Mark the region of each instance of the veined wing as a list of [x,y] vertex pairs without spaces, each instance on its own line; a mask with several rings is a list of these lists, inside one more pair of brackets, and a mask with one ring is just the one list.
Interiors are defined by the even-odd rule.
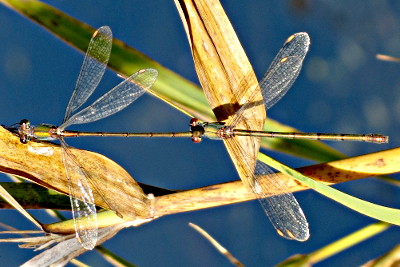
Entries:
[[282,98],[291,87],[298,76],[302,66],[305,56],[308,51],[310,40],[307,33],[296,33],[288,38],[288,39],[275,57],[270,66],[259,83],[261,89],[261,93],[263,97],[263,103],[259,101],[258,96],[257,88],[253,89],[253,92],[250,97],[246,102],[236,113],[232,118],[231,122],[227,122],[228,125],[236,125],[240,120],[244,119],[242,115],[244,111],[264,103],[266,109],[270,108]]
[[[252,150],[259,148],[248,146],[243,148],[242,143],[237,139],[249,138],[249,142],[255,137],[235,137],[223,140],[230,154],[241,179],[246,187],[256,195],[264,211],[267,215],[278,234],[288,239],[303,241],[307,240],[309,236],[308,223],[301,208],[293,195],[283,181],[266,165],[255,158]],[[258,143],[253,140],[253,145]]]
[[297,78],[301,69],[304,59],[309,49],[310,41],[308,34],[304,32],[300,33],[297,33],[289,37],[272,62],[270,66],[259,83],[260,85],[266,109],[269,109],[283,97],[293,84]]
[[157,79],[158,73],[156,69],[143,69],[133,74],[101,97],[92,104],[74,115],[59,127],[62,130],[68,126],[74,124],[79,124],[92,122],[109,116],[125,108],[137,99],[144,94],[144,92],[152,86]]
[[258,199],[265,212],[279,235],[288,239],[292,239],[300,241],[306,241],[309,237],[309,230],[307,221],[301,208],[297,201],[286,185],[267,165],[260,161],[257,161],[252,190],[258,197]]
[[[303,241],[308,239],[309,234],[307,221],[299,205],[293,195],[287,187],[269,167],[262,163],[257,161],[257,155],[259,148],[259,138],[251,137],[234,137],[232,138],[224,139],[224,143],[241,178],[245,186],[255,193],[268,217],[279,234],[285,238]],[[304,58],[308,50],[309,40],[307,33],[299,33],[289,37],[273,61],[260,83],[262,97],[262,101],[260,98],[259,87],[251,88],[252,92],[253,91],[245,103],[235,114],[231,119],[227,121],[227,125],[235,127],[239,129],[251,129],[252,119],[256,122],[265,114],[259,114],[255,111],[249,110],[257,106],[263,105],[268,109],[279,100],[289,89],[299,74]],[[243,99],[239,95],[238,99]]]
[[107,26],[102,26],[94,33],[90,41],[76,84],[74,91],[67,106],[64,118],[63,123],[69,119],[74,111],[76,111],[90,96],[97,87],[104,74],[110,56],[112,45],[112,34],[111,29]]
[[76,235],[77,238],[84,248],[90,250],[94,248],[97,242],[98,236],[98,231],[96,207],[94,203],[94,197],[88,181],[87,175],[77,162],[75,157],[68,148],[68,146],[63,139],[59,139],[63,148],[62,151],[64,165],[68,182],[69,192]]

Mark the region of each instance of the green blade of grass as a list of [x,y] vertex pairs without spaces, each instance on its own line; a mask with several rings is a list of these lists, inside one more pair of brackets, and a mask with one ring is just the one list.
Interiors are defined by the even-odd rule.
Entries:
[[259,153],[259,159],[270,166],[292,177],[303,184],[324,195],[347,207],[365,215],[376,219],[397,225],[400,225],[400,210],[379,205],[366,201],[357,198],[344,193],[331,187],[314,180],[287,166],[277,161],[272,158],[265,155],[266,154]]
[[110,263],[114,266],[123,267],[123,266],[128,267],[137,267],[137,265],[131,263],[120,257],[114,253],[102,246],[99,246],[95,249],[100,253],[101,253],[104,258]]
[[[63,194],[59,193],[55,191],[33,183],[24,183],[4,182],[0,182],[0,186],[4,187],[18,202],[18,203],[26,209],[41,209],[45,208],[50,209],[71,210],[71,206],[69,197]],[[0,208],[6,209],[8,208],[12,208],[8,202],[0,198]]]

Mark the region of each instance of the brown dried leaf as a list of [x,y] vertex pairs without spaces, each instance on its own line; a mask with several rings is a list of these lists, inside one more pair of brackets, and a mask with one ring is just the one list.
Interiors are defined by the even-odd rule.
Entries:
[[[96,205],[107,208],[110,205],[112,209],[124,218],[129,219],[134,219],[135,215],[141,218],[145,218],[149,216],[150,209],[149,208],[147,198],[140,187],[128,173],[121,167],[111,160],[99,154],[83,150],[71,148],[72,152],[91,179],[91,183]],[[68,181],[66,176],[61,154],[61,147],[52,143],[44,142],[31,142],[28,144],[22,144],[19,139],[4,128],[0,127],[0,171],[6,173],[15,175],[43,186],[68,195]],[[79,190],[76,184],[73,184],[74,190]]]
[[[251,65],[222,7],[218,1],[210,0],[193,1],[189,0],[175,0],[176,4],[187,34],[191,47],[197,73],[201,84],[210,106],[213,110],[218,121],[223,121],[227,119],[235,113],[247,98],[248,99],[253,90],[249,90],[258,86],[258,82]],[[236,98],[240,95],[244,97],[241,100]],[[259,107],[260,111],[263,110],[265,115],[265,109]]]
[[[189,40],[197,73],[207,99],[218,121],[224,121],[230,119],[254,92],[259,95],[254,97],[254,101],[262,100],[261,92],[258,87],[258,82],[251,65],[219,1],[211,0],[174,0],[176,4]],[[249,174],[253,174],[260,143],[260,138],[242,137],[235,144],[244,150],[249,157],[244,158],[241,154],[237,152],[237,148],[224,142],[239,175],[246,184]],[[258,105],[244,111],[242,115],[246,118],[254,118],[250,120],[244,120],[237,126],[243,129],[262,130],[266,112],[263,105]]]

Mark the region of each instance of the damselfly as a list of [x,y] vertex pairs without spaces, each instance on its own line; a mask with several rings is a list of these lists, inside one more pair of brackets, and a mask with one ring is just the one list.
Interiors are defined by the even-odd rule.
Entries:
[[[157,78],[158,72],[153,69],[142,69],[126,79],[101,97],[89,106],[74,114],[74,112],[82,106],[92,94],[98,85],[105,71],[110,56],[112,45],[112,34],[111,30],[108,26],[104,26],[95,31],[89,43],[81,70],[78,77],[77,83],[66,110],[64,119],[62,124],[58,127],[46,124],[41,124],[35,127],[31,125],[28,120],[23,120],[17,125],[8,128],[18,133],[22,143],[28,143],[31,139],[46,140],[59,140],[62,148],[63,161],[68,182],[69,192],[76,234],[76,236],[83,247],[90,250],[96,246],[98,232],[96,208],[94,201],[93,190],[95,190],[94,183],[75,157],[73,153],[66,143],[64,137],[68,136],[64,130],[67,127],[74,124],[80,124],[92,122],[109,116],[125,108],[138,98],[149,88],[153,85]],[[75,178],[78,189],[77,191],[70,180]],[[109,209],[113,207],[112,203],[108,202],[103,198]]]

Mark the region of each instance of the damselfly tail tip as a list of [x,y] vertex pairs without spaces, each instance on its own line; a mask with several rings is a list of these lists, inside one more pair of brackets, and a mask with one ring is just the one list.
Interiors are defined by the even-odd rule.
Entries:
[[367,142],[376,143],[381,144],[390,142],[389,141],[389,136],[387,136],[376,134],[371,134],[365,137],[367,137]]

